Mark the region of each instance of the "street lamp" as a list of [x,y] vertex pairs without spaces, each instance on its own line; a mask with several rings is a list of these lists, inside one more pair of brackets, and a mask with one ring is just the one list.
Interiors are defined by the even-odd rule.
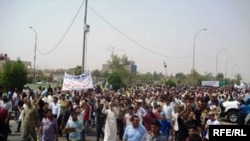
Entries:
[[194,74],[195,66],[194,68],[195,60],[195,41],[197,36],[200,32],[205,31],[208,29],[204,28],[200,30],[195,34],[193,41],[193,68],[192,73],[193,81],[194,83]]
[[232,67],[232,71],[231,74],[232,72],[231,76],[233,80],[234,70],[234,69],[237,65],[238,67],[238,64],[234,64]]
[[163,63],[166,73],[166,82],[168,78],[167,69],[167,65],[165,61],[163,61]]
[[36,55],[37,41],[37,33],[35,29],[31,26],[29,28],[34,31],[35,35],[35,43],[34,56],[34,69],[33,67],[34,70],[33,75],[34,79],[33,77],[33,82],[35,85],[36,81],[36,71],[35,73],[36,69],[35,70],[36,62]]
[[221,49],[217,52],[216,63],[216,69],[215,78],[217,81],[217,73],[218,65],[218,61],[219,53],[227,48],[223,48]]
[[231,57],[227,59],[226,62],[226,67],[225,74],[225,78],[227,78],[227,68],[229,61],[233,59],[233,57]]

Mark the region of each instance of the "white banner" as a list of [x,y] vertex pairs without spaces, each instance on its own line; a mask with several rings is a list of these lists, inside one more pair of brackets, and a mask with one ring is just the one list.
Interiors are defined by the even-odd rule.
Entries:
[[242,89],[246,89],[248,87],[242,82],[241,81],[240,85],[234,84],[234,88]]
[[219,87],[219,81],[202,81],[202,86],[208,86]]
[[64,78],[63,82],[62,91],[71,90],[81,90],[86,89],[93,88],[93,84],[91,75],[90,71],[86,71],[86,72],[82,74],[77,76],[71,75],[65,72]]

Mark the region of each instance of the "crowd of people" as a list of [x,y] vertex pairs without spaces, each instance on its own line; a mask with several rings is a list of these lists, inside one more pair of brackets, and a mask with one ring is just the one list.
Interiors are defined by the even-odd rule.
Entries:
[[[58,141],[59,136],[64,136],[69,141],[85,141],[88,137],[91,128],[96,128],[96,140],[113,141],[196,141],[209,141],[209,135],[208,130],[210,125],[220,125],[220,106],[223,101],[232,100],[237,100],[242,101],[243,98],[250,96],[249,88],[243,90],[230,87],[168,87],[160,85],[149,85],[143,84],[134,87],[122,88],[116,91],[102,88],[98,86],[92,89],[84,90],[61,91],[61,88],[47,88],[31,89],[27,86],[22,90],[15,89],[4,92],[0,91],[0,141],[7,141],[8,135],[12,132],[9,126],[9,122],[13,116],[18,125],[15,132],[22,132],[22,141],[28,141],[32,139],[35,141]],[[239,111],[244,111],[244,117],[247,117],[247,113],[250,113],[250,105],[239,106]]]

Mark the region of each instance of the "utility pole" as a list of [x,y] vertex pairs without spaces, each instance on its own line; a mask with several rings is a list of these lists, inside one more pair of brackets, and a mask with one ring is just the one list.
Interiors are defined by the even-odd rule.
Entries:
[[85,67],[85,50],[86,46],[85,48],[86,44],[86,33],[89,32],[89,25],[85,24],[87,23],[87,8],[88,0],[85,0],[85,9],[84,22],[84,26],[83,41],[83,47],[82,62],[82,73],[84,73],[85,69],[84,71]]

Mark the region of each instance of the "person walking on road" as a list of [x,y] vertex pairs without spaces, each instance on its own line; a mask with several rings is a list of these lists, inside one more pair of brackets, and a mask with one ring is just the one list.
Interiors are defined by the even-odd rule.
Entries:
[[23,124],[22,127],[22,137],[23,141],[27,141],[30,140],[29,135],[31,135],[32,139],[36,141],[37,139],[36,132],[35,128],[37,127],[39,120],[39,116],[38,111],[36,107],[37,106],[32,105],[30,100],[27,96],[24,100],[24,101],[26,105],[23,112],[22,123]]
[[53,117],[52,112],[52,110],[50,109],[46,111],[46,117],[43,118],[40,124],[39,130],[38,131],[37,138],[40,138],[41,136],[42,140],[40,141],[58,141],[58,129],[57,120]]
[[104,141],[116,141],[117,130],[117,126],[116,117],[114,111],[112,109],[113,106],[111,102],[109,104],[108,101],[105,101],[105,104],[102,110],[102,113],[106,115],[107,115],[106,120],[104,132]]
[[132,125],[130,125],[127,127],[126,127],[123,137],[123,141],[141,141],[145,133],[147,133],[146,129],[145,128],[141,123],[140,125],[140,120],[138,116],[137,115],[133,115],[131,118]]
[[160,120],[154,119],[151,121],[150,127],[151,125],[151,129],[149,133],[146,133],[143,137],[142,141],[166,141],[168,140],[166,136],[163,135],[160,131],[161,125],[159,121]]

